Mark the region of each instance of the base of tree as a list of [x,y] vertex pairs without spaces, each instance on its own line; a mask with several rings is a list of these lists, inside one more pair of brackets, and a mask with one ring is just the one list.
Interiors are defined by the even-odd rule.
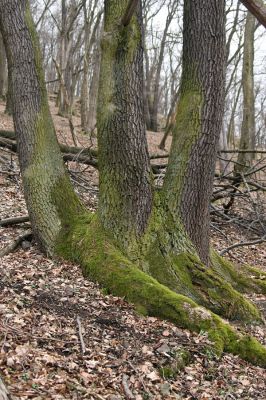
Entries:
[[[231,325],[209,310],[199,305],[189,297],[182,294],[178,294],[143,271],[124,254],[118,248],[114,241],[103,229],[97,215],[85,214],[83,217],[79,217],[57,245],[57,253],[63,257],[79,263],[82,267],[84,275],[90,279],[97,282],[110,293],[114,295],[124,297],[128,302],[133,303],[140,314],[153,316],[168,320],[183,328],[198,332],[206,332],[211,342],[213,351],[218,355],[225,351],[238,355],[246,360],[262,367],[266,367],[266,349],[255,338],[238,333]],[[216,297],[222,296],[229,284],[212,271],[207,274],[208,279],[203,279],[201,273],[197,276],[195,269],[199,264],[195,262],[191,281],[195,283],[195,276],[199,277],[197,285],[204,285],[206,281],[210,283],[212,278],[215,277],[215,282],[223,283],[223,288],[216,291]],[[240,315],[249,315],[249,319],[260,321],[259,311],[231,287],[232,295],[236,294],[237,303],[240,310],[239,303],[246,312]],[[192,263],[193,257],[186,256],[188,260]],[[226,263],[225,271],[230,268]],[[216,263],[219,258],[216,254]],[[205,290],[202,286],[200,291]],[[225,300],[221,298],[221,303]]]

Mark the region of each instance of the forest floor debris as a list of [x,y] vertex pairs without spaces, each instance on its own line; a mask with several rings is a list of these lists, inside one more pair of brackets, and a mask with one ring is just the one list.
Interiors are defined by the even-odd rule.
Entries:
[[[133,308],[122,299],[105,294],[98,286],[84,279],[79,267],[61,260],[50,260],[43,255],[33,243],[25,242],[22,248],[0,259],[0,373],[15,400],[42,399],[107,399],[111,400],[130,399],[142,400],[177,399],[181,400],[234,399],[266,399],[266,370],[251,365],[234,356],[226,354],[218,361],[212,353],[204,351],[208,339],[203,332],[197,335],[155,318],[145,318],[136,314]],[[0,192],[1,198],[0,219],[27,214],[20,181],[17,162],[16,157],[7,166],[12,169],[12,174],[3,173],[7,164],[0,168]],[[240,260],[266,268],[266,244],[261,244],[253,247],[236,249],[232,254]],[[9,243],[28,229],[30,224],[24,224],[0,228],[0,249],[5,248]],[[97,204],[96,173],[91,169],[92,189],[89,193],[79,185],[75,187],[82,195],[87,205],[93,210]],[[266,343],[266,327],[247,327],[260,341]],[[213,231],[213,246],[219,250],[225,247],[226,238]],[[0,104],[0,129],[12,129],[11,119],[4,116]],[[229,226],[222,230],[228,238],[234,240],[241,232]],[[249,297],[263,309],[266,304],[266,297],[257,295]],[[57,130],[67,131],[67,127],[62,128],[56,118]],[[159,134],[153,134],[155,143],[160,140]],[[66,123],[61,117],[61,125]],[[151,148],[156,144],[150,143]],[[79,137],[80,142],[85,139]]]

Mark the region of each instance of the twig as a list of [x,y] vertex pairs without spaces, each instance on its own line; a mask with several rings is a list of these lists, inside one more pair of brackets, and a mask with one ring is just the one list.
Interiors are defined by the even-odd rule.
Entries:
[[7,255],[15,250],[20,244],[22,242],[27,239],[28,239],[32,236],[32,232],[31,230],[27,230],[27,231],[20,235],[6,247],[0,251],[0,258],[1,258]]
[[78,332],[80,341],[81,351],[83,355],[86,353],[86,349],[84,341],[82,332],[82,328],[81,321],[79,316],[77,316],[77,318]]
[[123,375],[122,382],[122,386],[125,393],[127,399],[135,399],[135,397],[129,388],[127,381],[128,380],[128,376],[124,374]]
[[244,246],[248,246],[262,243],[266,241],[266,236],[265,234],[262,238],[252,241],[242,242],[234,244],[223,250],[220,253],[221,256],[233,249],[236,248]]
[[14,225],[26,222],[30,221],[29,220],[29,216],[27,215],[28,216],[14,217],[13,217],[5,219],[0,220],[0,225],[1,227]]

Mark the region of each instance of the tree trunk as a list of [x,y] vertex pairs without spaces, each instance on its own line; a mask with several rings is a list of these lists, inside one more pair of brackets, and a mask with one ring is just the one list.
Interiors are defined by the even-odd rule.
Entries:
[[[9,69],[11,78],[11,88],[13,95],[13,113],[15,129],[17,136],[18,153],[24,188],[24,192],[34,235],[44,250],[48,253],[53,253],[56,242],[63,225],[70,221],[74,214],[82,208],[72,189],[69,178],[66,172],[61,155],[49,109],[47,96],[42,68],[42,63],[38,40],[35,30],[28,3],[24,1],[9,1],[1,0],[0,16],[4,41],[7,49]],[[60,203],[65,204],[65,218],[61,217],[63,210]],[[23,41],[23,46],[21,46],[21,32],[24,32]],[[68,192],[68,200],[67,205],[64,199]],[[14,60],[21,60],[15,63]]]
[[[266,349],[254,339],[241,334],[216,315],[200,306],[206,305],[228,317],[248,322],[261,320],[259,311],[234,289],[266,291],[262,272],[246,269],[253,277],[246,278],[243,273],[236,272],[232,266],[215,254],[211,255],[211,269],[201,263],[179,220],[179,216],[171,201],[177,193],[182,193],[181,187],[169,197],[164,189],[162,199],[157,199],[151,215],[151,196],[150,171],[145,137],[142,88],[141,5],[127,27],[121,25],[128,1],[105,0],[105,29],[101,70],[98,114],[99,122],[100,203],[98,214],[93,215],[85,210],[77,198],[64,168],[50,115],[41,64],[39,46],[28,4],[20,0],[0,0],[0,24],[10,64],[14,97],[14,119],[25,195],[34,234],[47,252],[58,254],[81,264],[84,274],[97,281],[115,295],[124,296],[126,300],[135,304],[139,312],[167,319],[179,326],[199,332],[206,331],[213,344],[213,350],[219,355],[225,350],[241,356],[247,360],[266,367]],[[204,84],[199,91],[199,82],[195,77],[200,68],[196,65],[195,70],[185,71],[183,77],[191,77],[192,87],[184,81],[178,120],[188,127],[187,133],[195,125],[194,114],[206,117]],[[212,22],[221,5],[220,0],[212,0],[204,3],[202,8]],[[215,29],[210,25],[202,23],[209,31],[221,33],[214,40],[218,45],[223,36],[219,28],[222,15],[218,15]],[[214,76],[220,72],[221,64],[214,73],[210,62],[210,74],[214,74],[213,81],[220,83]],[[201,118],[197,118],[196,127],[200,126]],[[187,0],[186,7],[195,3]],[[173,146],[172,154],[177,151]]]
[[88,111],[89,93],[88,73],[89,71],[89,55],[87,51],[86,50],[84,55],[83,72],[82,76],[81,95],[81,126],[84,132],[89,133],[87,130]]
[[184,4],[183,60],[183,70],[180,89],[180,95],[171,151],[169,159],[169,164],[165,178],[164,189],[169,208],[173,214],[180,214],[185,227],[203,262],[208,263],[209,255],[209,201],[211,196],[218,142],[222,124],[224,101],[225,55],[225,36],[224,27],[225,23],[224,2],[218,0],[195,2],[188,0]]
[[127,0],[116,2],[110,0],[105,2],[105,12],[104,31],[102,41],[102,57],[99,86],[98,115],[98,137],[100,173],[99,180],[100,191],[99,206],[99,213],[103,226],[114,233],[114,235],[122,241],[128,241],[131,236],[136,237],[143,233],[147,225],[151,210],[152,197],[151,182],[151,174],[147,146],[145,126],[143,98],[143,75],[142,30],[141,9],[139,3],[137,16],[134,16],[129,26],[117,28],[117,22],[122,17],[128,3]]
[[89,103],[87,125],[87,129],[89,133],[93,132],[96,126],[97,105],[98,97],[99,77],[100,73],[101,53],[100,46],[97,44],[94,50],[93,59],[94,57],[93,72],[89,93]]
[[6,88],[7,69],[6,57],[5,50],[2,37],[0,33],[0,98],[2,98],[5,96]]
[[[243,117],[242,121],[240,142],[239,149],[244,150],[248,149],[255,150],[255,108],[254,85],[254,73],[253,69],[254,63],[254,42],[255,22],[255,18],[252,14],[248,12],[246,17],[244,41],[243,67],[242,72],[243,103]],[[242,165],[237,165],[236,172],[240,172],[245,169],[245,165],[252,159],[251,155],[244,153],[239,153],[238,158],[238,163]]]
[[13,102],[12,87],[11,74],[9,64],[8,62],[8,83],[6,99],[6,104],[5,113],[9,115],[12,115],[13,109]]

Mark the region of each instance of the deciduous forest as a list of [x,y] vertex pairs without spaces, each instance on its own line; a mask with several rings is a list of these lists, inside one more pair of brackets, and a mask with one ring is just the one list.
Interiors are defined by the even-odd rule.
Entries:
[[266,334],[265,323],[266,301],[266,38],[266,3],[262,0],[100,0],[0,0],[0,265],[0,400],[38,399],[155,399],[203,400],[210,399],[266,399]]

